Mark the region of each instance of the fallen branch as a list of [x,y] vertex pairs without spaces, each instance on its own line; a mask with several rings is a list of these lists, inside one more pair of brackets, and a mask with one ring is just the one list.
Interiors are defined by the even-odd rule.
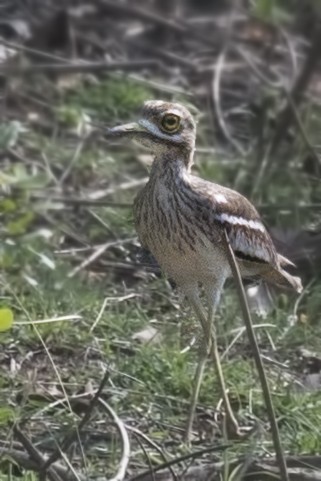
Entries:
[[[35,447],[30,440],[20,429],[16,424],[13,428],[13,431],[16,437],[21,443],[27,452],[31,460],[35,462],[39,468],[39,471],[43,469],[47,462],[40,453]],[[65,477],[61,477],[57,472],[53,466],[48,465],[47,469],[44,469],[43,472],[46,473],[51,481],[61,481],[65,479]]]
[[[30,457],[30,455],[22,450],[10,448],[1,448],[0,453],[3,462],[3,458],[7,458],[9,462],[13,461],[18,466],[29,471],[33,471],[38,472],[41,468],[41,464],[36,461],[34,457]],[[87,481],[87,477],[77,473],[77,477],[69,468],[65,467],[58,463],[54,463],[49,469],[54,469],[57,474],[62,479],[66,481]],[[42,456],[42,460],[45,461],[48,459],[46,456]]]

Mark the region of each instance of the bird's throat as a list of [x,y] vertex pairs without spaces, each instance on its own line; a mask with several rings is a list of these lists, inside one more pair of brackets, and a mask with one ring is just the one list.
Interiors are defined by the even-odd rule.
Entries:
[[150,175],[151,178],[155,178],[167,180],[173,179],[174,180],[184,179],[190,175],[192,165],[193,165],[193,151],[179,152],[174,152],[163,153],[162,155],[156,155],[153,163]]

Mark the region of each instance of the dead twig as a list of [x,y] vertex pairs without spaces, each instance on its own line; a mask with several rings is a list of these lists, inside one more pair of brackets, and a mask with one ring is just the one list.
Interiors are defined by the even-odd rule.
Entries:
[[[301,120],[300,116],[297,109],[297,105],[289,92],[283,87],[282,89],[284,94],[287,99],[287,108],[291,116],[291,121],[293,120],[304,143],[307,149],[315,163],[318,169],[321,163],[320,158],[309,139]],[[272,155],[274,145],[272,142],[267,148],[261,163],[252,191],[252,196],[254,196],[258,191],[261,185],[262,181],[264,177],[273,167]],[[285,158],[283,160],[284,168],[287,162]],[[273,159],[277,158],[275,155]],[[296,208],[300,206],[296,206]]]
[[225,46],[222,50],[216,62],[214,70],[212,85],[212,94],[214,109],[216,117],[217,122],[222,133],[231,146],[235,149],[237,153],[244,157],[245,151],[236,139],[230,133],[225,121],[223,112],[221,106],[221,98],[220,91],[221,79],[224,68],[225,60],[228,49],[228,39]]
[[[146,443],[154,448],[160,455],[164,462],[164,463],[168,463],[168,461],[161,447],[138,429],[134,427],[125,425],[127,426],[126,427],[129,431],[133,432],[135,436],[139,439],[139,438],[143,439]],[[168,468],[174,481],[178,481],[178,478],[171,465],[169,465]],[[153,470],[152,466],[150,466],[150,472],[154,471]],[[150,459],[148,456],[148,460],[150,463]],[[142,449],[143,449],[143,445],[141,444]]]
[[63,478],[58,474],[53,466],[47,465],[47,462],[40,453],[35,447],[30,440],[20,429],[16,424],[13,428],[13,431],[18,440],[19,440],[27,452],[31,459],[37,464],[40,469],[40,473],[44,474],[47,473],[51,481],[62,481]]
[[132,189],[140,186],[146,184],[147,180],[148,182],[148,177],[144,177],[140,179],[135,179],[128,181],[122,183],[105,189],[106,190],[96,190],[96,191],[89,194],[88,195],[88,199],[90,200],[94,200],[101,199],[109,195],[113,195],[115,193],[120,191]]
[[109,301],[117,301],[115,302],[119,303],[138,296],[134,293],[131,293],[124,296],[116,297],[106,297],[103,302],[98,314],[94,322],[91,327],[89,332],[93,332],[97,325],[99,323],[102,316]]
[[143,270],[155,274],[160,274],[161,271],[158,265],[154,265],[150,263],[143,262],[139,262],[121,261],[123,262],[106,259],[103,259],[100,264],[95,268],[95,272],[102,272],[106,274],[106,268],[108,267],[113,269],[117,269],[131,271]]
[[[210,453],[223,451],[231,447],[231,444],[222,444],[224,445],[213,446],[199,450],[195,452],[189,453],[178,457],[165,463],[157,465],[153,469],[154,474],[159,471],[162,471],[176,464],[182,463],[182,462],[193,459],[197,459],[206,454]],[[131,477],[130,477],[128,481],[138,481],[150,475],[151,475],[150,470],[147,470]]]
[[30,198],[35,201],[40,200],[45,200],[51,202],[80,206],[97,206],[119,208],[131,208],[133,204],[127,203],[110,202],[103,200],[97,200],[85,199],[73,197],[67,197],[59,196],[55,195],[51,196],[47,193],[48,194],[39,194],[31,194]]
[[77,266],[68,273],[68,277],[71,278],[75,276],[76,274],[82,270],[87,267],[100,257],[105,251],[111,247],[117,246],[129,242],[136,240],[136,238],[130,238],[130,239],[111,241],[101,245],[97,248],[96,248],[94,252],[79,265]]
[[113,409],[99,396],[99,401],[101,405],[105,408],[113,419],[121,438],[122,442],[122,454],[121,458],[116,475],[111,479],[107,481],[123,481],[125,477],[127,468],[130,458],[130,444],[128,434],[126,428],[124,424]]
[[64,58],[63,57],[52,54],[46,51],[44,51],[25,45],[6,40],[2,37],[1,36],[0,44],[5,46],[14,50],[20,51],[27,54],[31,55],[35,55],[38,57],[42,57],[45,59],[52,60],[50,61],[66,62],[66,64],[70,63],[70,59]]
[[[297,109],[298,99],[298,94],[296,94],[296,85],[290,94],[281,81],[272,81],[261,72],[253,62],[251,58],[247,55],[241,47],[236,46],[235,49],[238,53],[244,59],[258,79],[260,80],[269,87],[279,91],[284,94],[287,100],[287,105],[284,111],[287,109],[291,115],[291,120],[293,120],[304,143],[308,151],[318,167],[320,167],[320,158],[309,139]],[[270,158],[274,148],[275,148],[275,136],[274,141],[269,145],[263,157],[257,177],[252,190],[252,195],[256,194],[263,178],[271,164]],[[293,66],[293,72],[297,70],[295,53],[290,42],[285,32],[281,31],[289,48]],[[297,81],[297,85],[302,77],[305,71],[303,67]],[[302,88],[302,82],[297,88],[301,97],[299,99],[303,98],[304,92],[300,91],[298,87]],[[296,102],[292,95],[296,95]],[[307,56],[307,60],[305,66],[308,62],[309,56]],[[321,33],[320,35],[320,43],[321,41]],[[304,87],[307,88],[308,84]],[[312,76],[313,71],[311,73]]]
[[133,6],[129,3],[125,4],[108,0],[100,0],[97,2],[101,11],[123,16],[128,18],[135,18],[142,21],[151,23],[154,25],[165,28],[177,34],[183,34],[188,33],[189,29],[185,26],[174,21],[165,18],[147,9],[137,7]]
[[[321,24],[317,24],[315,32],[311,44],[300,73],[296,80],[291,92],[289,96],[297,107],[302,100],[310,82],[320,58],[321,46]],[[293,120],[293,110],[288,100],[287,104],[281,112],[277,123],[275,135],[271,145],[270,154],[274,155],[283,139]]]
[[294,101],[290,94],[285,90],[286,97],[293,116],[294,121],[300,134],[305,145],[308,151],[318,167],[320,167],[320,158],[317,153],[309,139],[306,131],[302,122]]
[[[15,464],[27,470],[32,470],[38,472],[42,465],[29,455],[25,452],[21,451],[17,449],[9,448],[1,448],[0,453],[2,458],[6,457],[9,461],[13,460]],[[86,477],[80,474],[75,475],[70,469],[65,467],[58,463],[56,463],[49,468],[54,469],[61,479],[67,481],[87,481]],[[41,458],[46,462],[46,458],[45,456]]]
[[179,55],[171,51],[148,44],[142,41],[131,41],[131,44],[135,46],[143,51],[158,57],[173,65],[190,70],[197,73],[199,69],[197,63],[194,61]]
[[98,389],[95,394],[77,428],[72,430],[65,438],[62,442],[61,447],[59,446],[51,455],[43,465],[41,469],[40,474],[44,474],[48,470],[50,466],[54,463],[61,457],[61,453],[67,451],[73,442],[74,443],[79,437],[79,433],[89,421],[93,411],[95,407],[98,403],[98,400],[109,378],[109,373],[110,372],[106,371]]
[[258,372],[264,399],[271,427],[273,441],[281,477],[282,481],[289,481],[289,478],[283,450],[281,442],[273,404],[267,379],[256,337],[246,296],[242,281],[241,275],[232,249],[230,245],[228,236],[226,231],[224,228],[224,235],[230,267],[236,283],[244,321]]
[[113,71],[117,70],[124,71],[135,71],[147,68],[159,68],[161,65],[159,61],[153,59],[149,60],[128,61],[120,62],[107,62],[103,61],[99,62],[83,62],[64,64],[66,63],[60,63],[36,64],[32,63],[24,65],[5,65],[0,68],[0,76],[32,74],[37,72],[69,73],[99,72],[106,71]]

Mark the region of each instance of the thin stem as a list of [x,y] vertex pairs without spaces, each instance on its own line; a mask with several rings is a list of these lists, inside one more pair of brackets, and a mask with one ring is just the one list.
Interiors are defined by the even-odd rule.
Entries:
[[267,379],[264,367],[260,353],[254,329],[253,328],[251,316],[239,268],[232,249],[230,245],[228,236],[226,230],[224,230],[225,239],[229,263],[236,283],[240,301],[243,317],[254,357],[262,389],[264,399],[271,427],[273,441],[281,477],[281,481],[289,481],[286,463],[280,437],[273,404]]

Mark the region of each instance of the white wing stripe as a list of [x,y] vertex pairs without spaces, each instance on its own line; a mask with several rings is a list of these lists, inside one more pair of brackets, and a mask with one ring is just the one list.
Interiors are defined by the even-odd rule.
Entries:
[[224,213],[220,213],[222,214],[217,214],[216,213],[215,218],[220,221],[229,223],[233,225],[237,225],[249,227],[251,229],[258,230],[262,232],[265,232],[265,228],[261,222],[257,220],[247,220],[242,217],[235,216]]

